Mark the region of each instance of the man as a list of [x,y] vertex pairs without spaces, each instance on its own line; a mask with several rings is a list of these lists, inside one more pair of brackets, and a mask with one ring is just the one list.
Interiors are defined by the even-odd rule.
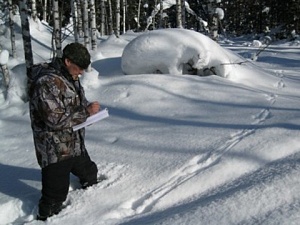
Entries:
[[97,166],[90,158],[86,149],[84,141],[85,130],[81,129],[77,131],[73,131],[72,127],[85,121],[90,116],[96,113],[100,110],[100,106],[98,102],[93,102],[89,103],[86,98],[78,77],[90,65],[90,55],[87,49],[82,45],[78,43],[72,43],[63,48],[63,58],[56,58],[50,63],[35,65],[31,68],[31,72],[28,76],[28,91],[31,122],[37,160],[42,170],[42,194],[39,204],[37,219],[44,220],[51,216],[59,213],[62,208],[62,204],[66,199],[68,193],[70,180],[69,177],[71,173],[78,177],[83,188],[88,187],[97,183]]

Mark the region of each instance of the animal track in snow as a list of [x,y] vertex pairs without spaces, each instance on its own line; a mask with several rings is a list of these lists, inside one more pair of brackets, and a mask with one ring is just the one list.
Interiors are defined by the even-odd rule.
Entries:
[[281,89],[285,87],[285,84],[283,80],[282,79],[276,83],[276,87],[279,89]]
[[264,109],[262,110],[257,114],[253,116],[253,119],[255,119],[255,122],[252,124],[260,124],[262,123],[267,119],[271,117],[271,113],[270,113],[269,109]]
[[225,143],[221,145],[213,151],[209,153],[196,155],[179,169],[175,171],[173,175],[165,182],[141,196],[136,199],[132,199],[124,203],[115,211],[113,211],[105,216],[105,218],[115,218],[126,217],[138,214],[150,212],[155,205],[166,195],[190,179],[209,168],[217,164],[220,160],[223,154],[230,150],[234,146],[247,136],[251,134],[256,130],[252,129],[246,129],[233,134]]
[[266,98],[270,103],[270,105],[273,105],[276,101],[277,95],[272,93],[273,94],[266,94]]
[[[165,196],[190,179],[215,165],[219,163],[225,153],[229,151],[236,145],[249,135],[255,133],[257,125],[261,125],[267,121],[272,115],[269,108],[267,107],[262,109],[256,114],[252,115],[253,122],[251,124],[253,128],[245,129],[240,130],[230,135],[225,141],[221,141],[219,145],[212,151],[208,153],[196,155],[188,161],[180,168],[174,172],[172,176],[164,182],[158,186],[139,197],[138,198],[129,200],[125,202],[116,210],[106,215],[107,218],[126,217],[132,216],[138,214],[146,213],[151,211],[156,204]],[[270,106],[276,103],[277,95],[273,93],[270,94],[266,94],[266,99],[269,103]]]
[[118,102],[129,97],[130,95],[129,91],[128,90],[124,90],[120,93],[119,97],[114,100],[114,102]]

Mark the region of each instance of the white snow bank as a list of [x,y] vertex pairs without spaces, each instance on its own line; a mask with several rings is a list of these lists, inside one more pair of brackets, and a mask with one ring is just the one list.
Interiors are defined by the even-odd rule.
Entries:
[[[222,70],[220,65],[221,61],[214,56],[213,51],[216,49],[220,50],[220,46],[209,38],[201,34],[194,31],[182,29],[166,29],[164,30],[156,30],[147,32],[139,36],[129,43],[125,48],[122,55],[122,69],[125,74],[134,74],[157,73],[171,74],[178,75],[184,72],[193,73],[203,73],[203,69],[209,68],[213,66],[218,66],[218,69]],[[226,77],[226,71],[218,71],[221,76]],[[226,57],[225,61],[229,63],[229,58]],[[225,52],[223,54],[225,57]]]
[[[132,40],[124,49],[121,63],[122,69],[125,74],[140,74],[159,73],[176,75],[185,74],[210,75],[216,75],[227,78],[233,81],[246,84],[252,86],[262,85],[272,87],[277,79],[265,71],[244,58],[222,47],[217,43],[208,37],[200,33],[191,30],[181,29],[165,29],[161,30],[150,31],[143,34]],[[269,83],[270,79],[274,79],[274,82]],[[253,76],[253,70],[257,72]]]

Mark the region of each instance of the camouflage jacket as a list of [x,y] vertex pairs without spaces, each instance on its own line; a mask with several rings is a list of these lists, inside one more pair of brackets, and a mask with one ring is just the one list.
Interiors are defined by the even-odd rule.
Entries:
[[59,162],[68,158],[85,154],[86,150],[84,140],[85,130],[81,129],[74,132],[72,129],[73,126],[85,121],[89,115],[86,109],[88,102],[85,97],[84,91],[80,84],[80,80],[74,80],[63,64],[61,59],[55,59],[54,62],[35,65],[31,68],[31,71],[28,75],[28,92],[31,124],[36,154],[38,162],[42,168],[50,164]]

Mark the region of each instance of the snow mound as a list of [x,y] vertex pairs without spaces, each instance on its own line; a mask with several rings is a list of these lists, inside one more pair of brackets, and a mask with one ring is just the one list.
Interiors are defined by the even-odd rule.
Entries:
[[122,69],[125,74],[137,74],[158,73],[179,75],[180,74],[188,74],[209,75],[214,74],[223,77],[228,77],[231,67],[226,65],[229,64],[233,61],[241,61],[242,59],[226,50],[214,41],[208,37],[195,31],[183,29],[166,29],[164,30],[160,30],[150,31],[143,34],[134,39],[124,48],[121,65]]
[[215,75],[226,78],[232,81],[245,84],[253,87],[260,86],[267,86],[273,88],[277,80],[273,75],[256,65],[252,62],[229,50],[224,48],[208,37],[200,33],[190,30],[174,28],[176,29],[169,29],[150,31],[142,34],[134,39],[125,46],[122,56],[121,63],[122,70],[124,74],[154,74],[158,73],[175,75],[186,74],[201,75],[199,76]]

